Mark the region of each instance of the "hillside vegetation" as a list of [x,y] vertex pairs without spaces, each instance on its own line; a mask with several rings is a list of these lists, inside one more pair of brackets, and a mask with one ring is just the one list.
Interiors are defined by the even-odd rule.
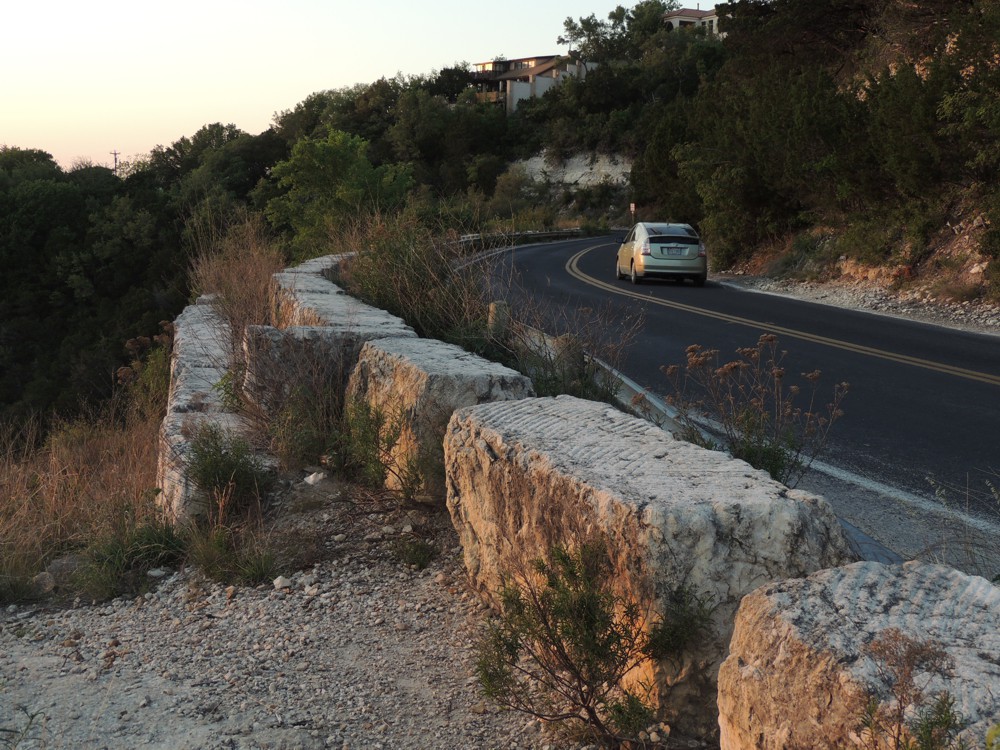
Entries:
[[[458,64],[435,72],[311,94],[258,136],[215,122],[118,170],[81,163],[63,171],[45,151],[6,145],[0,152],[0,419],[20,420],[32,414],[73,416],[86,403],[109,398],[116,386],[114,372],[128,358],[124,342],[153,336],[195,292],[186,275],[192,257],[209,250],[232,222],[254,212],[265,217],[287,260],[331,252],[365,215],[402,214],[435,232],[584,224],[595,228],[626,222],[628,202],[636,201],[640,218],[666,217],[698,225],[713,250],[715,270],[731,269],[765,248],[781,256],[780,269],[821,276],[837,258],[891,267],[900,283],[945,263],[932,253],[946,240],[961,239],[962,255],[947,262],[974,265],[979,273],[960,295],[1000,297],[1000,147],[1000,7],[990,1],[893,0],[741,0],[721,6],[723,40],[695,30],[667,31],[659,19],[674,4],[647,0],[599,19],[592,15],[567,20],[561,35],[592,68],[585,80],[572,80],[507,116],[494,106],[477,103],[468,65]],[[630,187],[602,186],[574,191],[534,181],[515,162],[543,150],[551,161],[579,151],[626,155],[634,165]]]

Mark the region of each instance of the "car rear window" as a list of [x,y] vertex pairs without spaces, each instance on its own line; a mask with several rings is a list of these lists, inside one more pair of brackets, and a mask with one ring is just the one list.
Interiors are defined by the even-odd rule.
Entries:
[[651,235],[649,238],[650,243],[661,244],[675,244],[698,245],[700,241],[697,236],[681,235]]

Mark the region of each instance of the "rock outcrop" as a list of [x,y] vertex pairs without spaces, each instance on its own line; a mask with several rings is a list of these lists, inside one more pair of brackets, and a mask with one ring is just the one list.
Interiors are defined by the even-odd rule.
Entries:
[[[951,664],[944,674],[917,667],[913,681],[929,706],[938,692],[946,690],[954,700],[954,709],[969,723],[963,733],[972,747],[981,747],[988,728],[1000,721],[1000,589],[982,578],[966,575],[947,567],[914,562],[898,566],[865,562],[818,572],[806,578],[767,584],[744,598],[738,612],[729,655],[719,673],[720,740],[723,750],[839,749],[862,746],[860,722],[870,693],[892,706],[891,680],[900,674],[893,657],[871,644],[884,643],[905,657],[907,645],[939,649]],[[917,713],[911,704],[906,714],[909,720]]]
[[564,396],[487,404],[458,410],[449,424],[444,443],[448,507],[462,544],[466,566],[474,584],[487,594],[495,593],[506,575],[549,553],[554,545],[573,547],[599,536],[609,550],[614,571],[611,582],[617,592],[649,606],[652,617],[663,616],[669,597],[683,587],[712,602],[714,633],[674,663],[657,663],[651,674],[662,715],[684,732],[715,735],[717,669],[726,655],[735,611],[743,596],[766,582],[804,575],[850,561],[847,543],[835,516],[822,498],[789,490],[743,462],[675,439],[646,421],[629,416],[608,405]]
[[442,448],[446,425],[455,409],[482,403],[534,397],[534,389],[529,378],[507,367],[467,352],[456,346],[432,339],[393,338],[369,341],[362,349],[347,388],[347,403],[362,402],[399,428],[399,440],[391,447],[386,487],[401,490],[414,470],[422,477],[423,488],[429,497],[444,497],[444,474]]

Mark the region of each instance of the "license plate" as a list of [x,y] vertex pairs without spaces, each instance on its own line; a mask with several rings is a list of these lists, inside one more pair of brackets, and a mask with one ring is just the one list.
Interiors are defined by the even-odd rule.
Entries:
[[678,247],[667,247],[667,256],[681,256],[685,255],[685,249]]

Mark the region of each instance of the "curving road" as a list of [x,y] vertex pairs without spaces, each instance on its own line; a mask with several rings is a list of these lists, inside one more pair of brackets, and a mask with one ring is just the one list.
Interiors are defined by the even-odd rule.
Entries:
[[724,357],[739,347],[753,345],[763,332],[775,332],[788,353],[785,363],[788,373],[822,370],[820,396],[829,395],[835,382],[848,381],[851,390],[843,405],[845,416],[834,428],[823,462],[859,483],[892,488],[928,499],[935,494],[929,478],[950,487],[982,486],[983,472],[1000,472],[1000,337],[969,333],[878,315],[736,289],[711,282],[703,288],[667,281],[652,281],[636,286],[614,279],[613,266],[617,237],[572,240],[518,248],[510,256],[525,290],[563,306],[608,306],[613,319],[640,310],[645,314],[643,327],[624,364],[623,371],[642,386],[661,395],[669,390],[659,366],[683,362],[685,347],[695,343],[718,349]]

